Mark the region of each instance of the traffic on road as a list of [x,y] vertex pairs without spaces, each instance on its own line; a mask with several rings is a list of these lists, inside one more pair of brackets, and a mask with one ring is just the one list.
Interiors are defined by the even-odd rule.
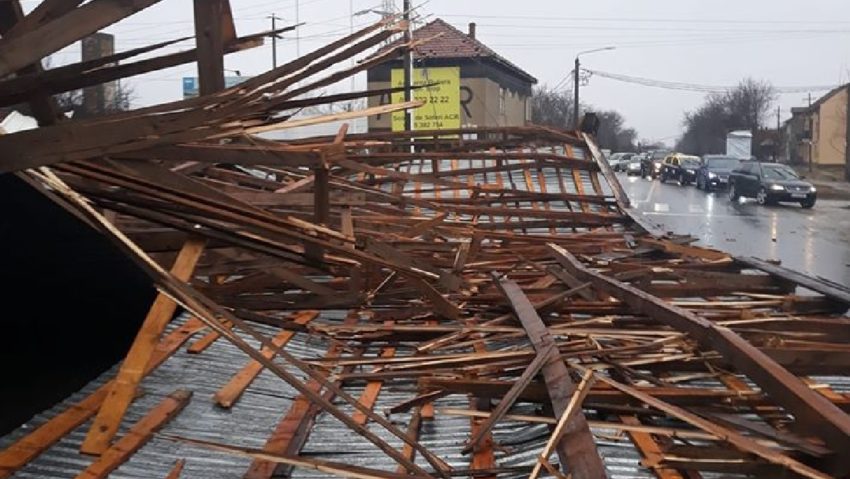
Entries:
[[726,189],[729,201],[735,202],[753,198],[761,206],[771,206],[781,203],[795,203],[806,209],[813,208],[817,201],[817,188],[787,165],[721,155],[708,155],[702,157],[674,152],[660,151],[654,151],[639,154],[631,153],[615,153],[607,158],[615,172],[624,172],[629,176],[639,176],[645,179],[657,180],[661,183],[675,182],[682,187],[692,186],[707,193]]
[[786,165],[739,159],[723,155],[706,155],[695,165],[694,157],[667,152],[654,175],[646,172],[646,164],[654,161],[651,154],[631,154],[612,164],[637,214],[660,230],[693,235],[699,244],[724,250],[740,256],[753,256],[770,260],[781,261],[783,265],[843,284],[850,284],[850,201],[827,199],[817,200],[817,188]]

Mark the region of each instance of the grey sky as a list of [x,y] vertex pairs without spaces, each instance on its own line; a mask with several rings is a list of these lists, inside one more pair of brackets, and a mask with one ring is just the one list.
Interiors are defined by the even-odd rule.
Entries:
[[[714,85],[732,85],[745,76],[766,79],[781,87],[837,84],[850,81],[850,3],[845,0],[650,0],[597,0],[591,1],[517,0],[413,0],[426,20],[438,16],[465,30],[469,21],[478,22],[478,38],[546,83],[553,86],[569,73],[576,51],[611,45],[617,50],[585,56],[582,66],[602,71],[661,80]],[[704,93],[657,89],[593,77],[583,91],[583,98],[598,107],[618,109],[643,138],[671,140],[681,132],[682,113],[700,104]],[[190,0],[164,0],[159,4],[106,30],[117,35],[118,50],[192,34],[192,9]],[[301,29],[301,51],[306,52],[348,32],[351,12],[380,7],[381,0],[299,0],[299,18],[308,24]],[[270,27],[266,16],[273,12],[285,18],[286,23],[295,22],[295,0],[231,0],[239,34],[250,34]],[[137,95],[136,104],[141,105],[177,99],[181,94],[181,77],[194,75],[194,66],[189,65],[130,79]],[[228,56],[225,66],[250,76],[271,67],[271,46]],[[806,92],[781,96],[782,118],[788,117],[790,107],[805,105]],[[279,62],[286,62],[297,53],[293,34],[279,43]],[[57,54],[56,63],[64,63],[79,57],[78,46]],[[374,14],[354,18],[355,27],[373,20]],[[350,82],[333,87],[337,90],[350,88]],[[28,9],[39,2],[23,0]],[[365,78],[357,78],[356,86],[364,86]]]

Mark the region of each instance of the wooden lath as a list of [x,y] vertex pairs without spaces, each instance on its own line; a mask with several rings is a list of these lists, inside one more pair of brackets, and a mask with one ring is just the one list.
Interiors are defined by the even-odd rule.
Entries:
[[[246,363],[213,397],[194,398],[238,410],[260,371],[275,375],[299,392],[288,410],[268,420],[279,423],[260,451],[162,434],[170,439],[253,459],[245,477],[270,477],[279,469],[297,467],[352,477],[509,476],[544,473],[577,478],[605,477],[607,462],[595,449],[600,439],[632,442],[657,478],[700,477],[700,473],[742,471],[761,476],[844,477],[850,470],[844,451],[850,444],[850,396],[809,377],[813,373],[850,377],[850,320],[842,316],[850,305],[847,289],[765,263],[692,245],[692,237],[654,235],[629,214],[629,201],[589,134],[536,127],[459,129],[455,131],[350,133],[281,142],[255,136],[261,132],[356,118],[418,106],[417,102],[307,118],[291,117],[296,109],[383,94],[391,90],[318,96],[322,88],[392,58],[410,46],[400,45],[348,68],[326,73],[389,39],[400,27],[391,20],[364,28],[235,87],[223,90],[222,55],[257,43],[265,33],[237,37],[227,1],[195,2],[197,50],[109,68],[76,65],[46,73],[28,66],[44,55],[156,2],[47,2],[1,26],[0,75],[17,74],[0,82],[17,87],[7,97],[45,105],[45,97],[30,85],[49,85],[51,92],[198,58],[202,81],[200,97],[86,120],[74,120],[0,138],[0,172],[14,172],[119,244],[162,291],[114,381],[0,451],[0,477],[7,477],[43,455],[76,428],[94,418],[84,450],[102,454],[83,477],[100,477],[132,458],[139,446],[189,400],[185,393],[168,399],[125,436],[127,411],[150,370],[161,366],[187,338],[205,329],[188,360],[206,361],[215,341],[228,341],[246,355]],[[301,449],[323,439],[314,426],[322,413],[332,416],[352,431],[351,437],[392,461],[394,471],[381,471],[349,462],[305,457]],[[452,468],[421,439],[434,428],[422,426],[443,414],[469,417],[468,428],[456,442],[457,453],[469,453],[468,468]],[[502,450],[500,427],[505,422],[554,426],[547,436]],[[330,345],[305,360],[294,354],[290,344],[307,337]],[[178,308],[195,316],[170,333],[162,332]],[[469,409],[442,408],[444,397],[462,395]],[[407,396],[384,411],[378,409],[388,390]],[[156,474],[163,476],[194,466],[190,458]],[[402,424],[386,416],[411,411]],[[118,55],[128,59],[157,45]],[[251,324],[260,324],[274,332],[263,336]],[[345,320],[333,319],[333,311],[349,311]],[[558,464],[549,463],[552,450],[558,451]]]

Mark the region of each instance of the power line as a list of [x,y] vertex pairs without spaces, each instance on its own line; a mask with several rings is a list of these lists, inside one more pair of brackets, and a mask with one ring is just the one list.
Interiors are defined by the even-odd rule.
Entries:
[[[586,72],[592,75],[617,81],[645,86],[672,90],[691,91],[707,93],[721,93],[726,92],[735,88],[735,86],[727,86],[709,85],[681,82],[666,81],[600,71],[587,69],[582,69]],[[775,91],[780,94],[793,93],[799,93],[813,91],[822,91],[834,89],[837,85],[819,85],[811,86],[774,87]]]
[[442,17],[480,18],[522,20],[565,21],[586,22],[623,22],[628,24],[641,23],[669,23],[686,24],[690,23],[701,24],[824,24],[845,24],[850,25],[850,20],[798,20],[766,20],[732,19],[704,19],[682,18],[655,18],[647,17],[643,18],[621,17],[576,17],[505,15],[484,15],[476,13],[472,14],[437,14]]

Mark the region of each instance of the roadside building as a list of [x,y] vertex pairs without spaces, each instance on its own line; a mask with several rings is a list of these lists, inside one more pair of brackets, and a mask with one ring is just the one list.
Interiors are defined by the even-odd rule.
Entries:
[[811,130],[809,108],[805,107],[795,107],[791,109],[792,116],[783,125],[782,137],[784,142],[783,149],[783,162],[794,165],[804,165],[809,163],[809,158],[811,134]]
[[[537,79],[481,42],[476,37],[476,24],[470,23],[468,32],[464,33],[441,19],[436,19],[413,32],[413,39],[418,42],[414,51],[414,84],[434,84],[433,87],[416,90],[413,98],[425,100],[427,104],[414,112],[414,130],[445,129],[470,126],[489,127],[522,126],[530,121],[530,99],[533,85],[537,83]],[[368,88],[373,90],[403,85],[403,62],[400,58],[369,69],[367,73]],[[396,131],[403,128],[403,114],[370,116],[368,126],[370,131]],[[403,93],[369,98],[369,107],[401,100]]]
[[786,153],[789,162],[793,164],[807,164],[811,161],[814,166],[826,169],[843,169],[848,162],[847,152],[848,128],[847,118],[850,84],[846,84],[832,90],[808,107],[792,109],[792,118],[785,123]]

